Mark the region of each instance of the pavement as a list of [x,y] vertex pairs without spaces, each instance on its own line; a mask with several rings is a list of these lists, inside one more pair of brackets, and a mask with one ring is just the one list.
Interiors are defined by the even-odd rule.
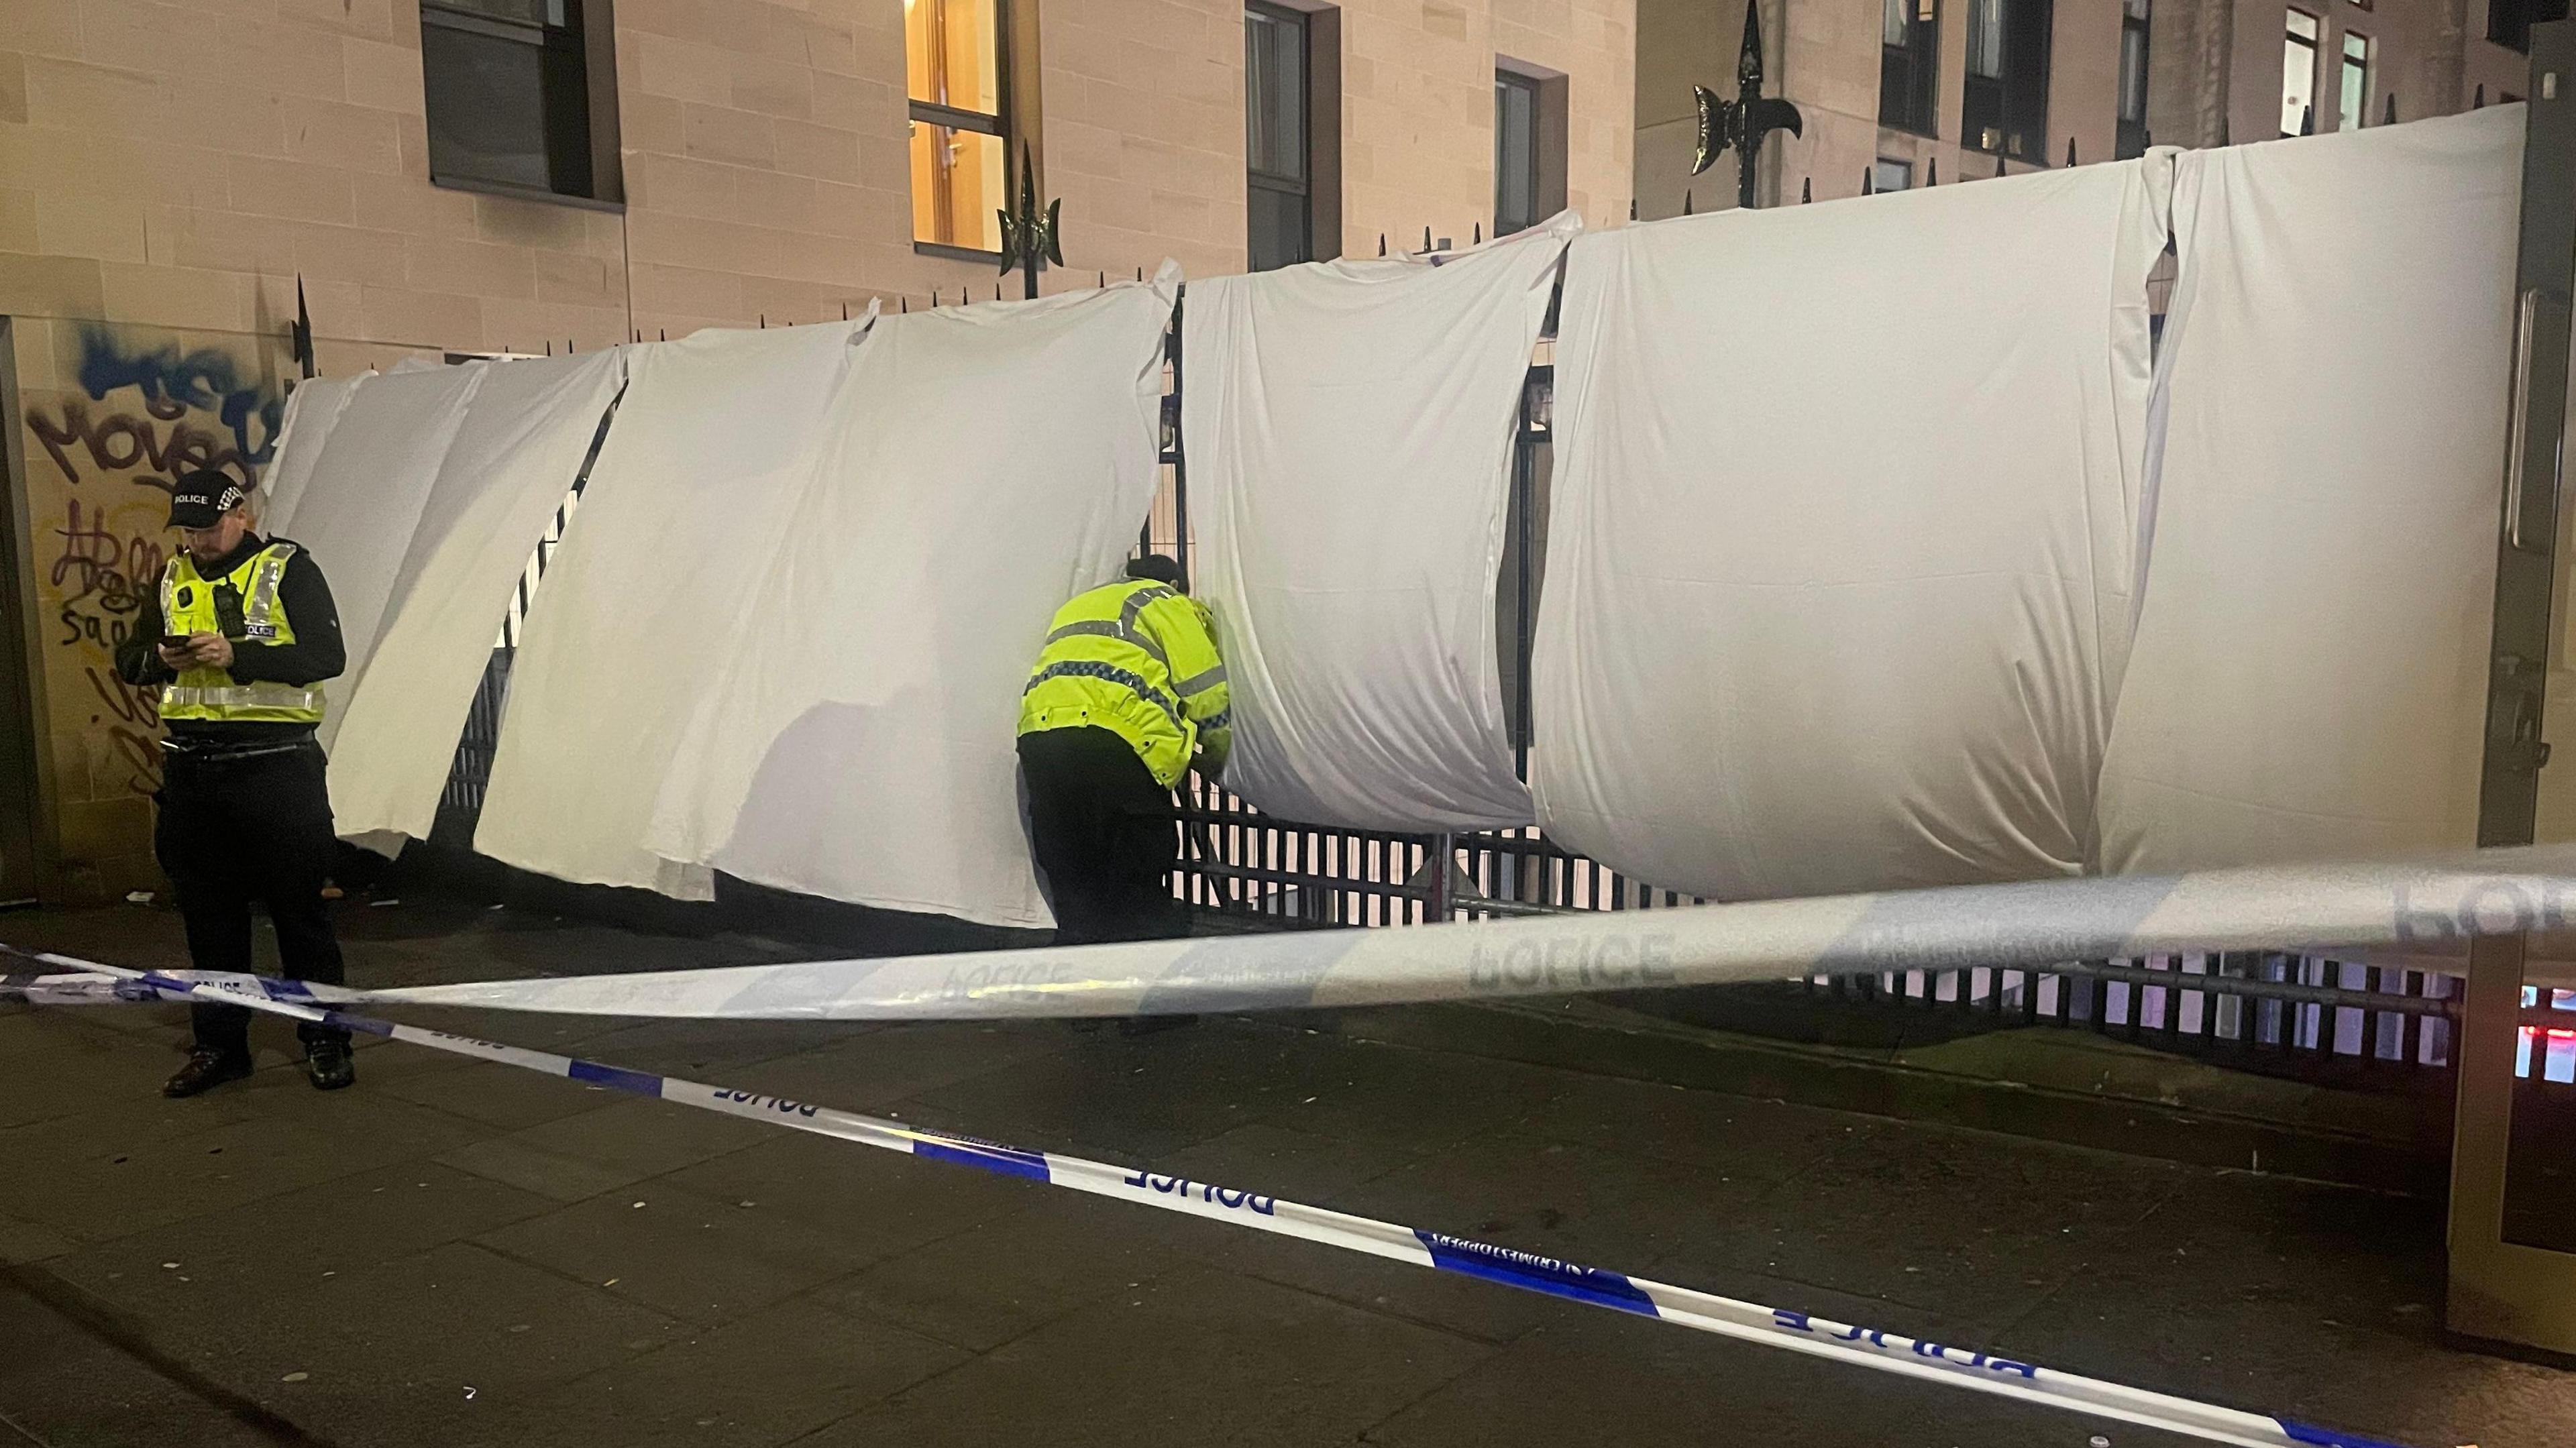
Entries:
[[[364,1043],[355,1090],[325,1095],[304,1084],[283,1023],[260,1022],[255,1077],[185,1103],[156,1094],[185,1045],[175,1007],[0,1008],[0,1445],[510,1445],[1369,1444],[1398,1448],[1643,1443],[2166,1448],[2189,1440],[1830,1363],[1469,1280],[398,1045]],[[1331,1016],[1219,1019],[1139,1039],[1052,1023],[883,1027],[650,1022],[418,1011],[417,1023],[1224,1183],[2404,1443],[2512,1448],[2576,1443],[2576,1375],[2442,1345],[2440,1208],[2417,1198],[1630,1079],[1614,1057],[1545,1066],[1441,1050]],[[448,899],[342,910],[355,984],[744,963],[811,953],[749,934],[661,935]],[[175,916],[156,908],[0,915],[0,940],[143,965],[184,965]]]

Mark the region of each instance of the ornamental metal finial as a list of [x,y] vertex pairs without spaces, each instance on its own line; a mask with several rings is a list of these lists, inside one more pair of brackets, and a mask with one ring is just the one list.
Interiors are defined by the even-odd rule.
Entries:
[[1698,142],[1691,175],[1702,174],[1724,150],[1733,149],[1738,157],[1738,206],[1754,207],[1759,154],[1769,133],[1782,130],[1803,137],[1803,119],[1793,102],[1763,97],[1762,41],[1759,23],[1759,0],[1748,0],[1743,43],[1738,66],[1739,94],[1735,101],[1721,101],[1705,87],[1693,86],[1698,108]]
[[1032,300],[1038,296],[1038,275],[1042,261],[1061,267],[1065,264],[1060,245],[1060,198],[1048,203],[1041,214],[1033,173],[1033,152],[1023,147],[1017,210],[999,210],[1001,241],[1001,271],[1006,273],[1017,265],[1024,273],[1024,296]]

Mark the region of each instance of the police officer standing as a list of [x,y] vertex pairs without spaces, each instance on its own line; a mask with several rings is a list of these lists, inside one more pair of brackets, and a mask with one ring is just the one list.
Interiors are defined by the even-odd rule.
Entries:
[[1148,555],[1129,564],[1127,579],[1080,594],[1058,610],[1023,695],[1017,745],[1027,786],[1034,859],[1047,881],[1061,944],[1181,936],[1187,925],[1167,879],[1177,860],[1172,790],[1194,762],[1211,777],[1222,769],[1230,744],[1230,693],[1206,609],[1182,590],[1179,566],[1167,556]]
[[[245,490],[226,473],[203,469],[176,480],[169,519],[183,541],[116,652],[119,672],[130,684],[163,686],[158,712],[168,729],[155,842],[157,858],[173,883],[194,965],[204,971],[252,971],[251,901],[263,901],[277,936],[285,976],[335,985],[343,981],[343,959],[325,911],[323,892],[335,845],[321,750],[314,736],[325,706],[321,682],[342,672],[346,660],[334,601],[320,569],[296,544],[253,534]],[[248,1008],[199,1002],[193,1006],[194,1045],[189,1060],[164,1086],[165,1095],[185,1098],[249,1073]],[[355,1080],[347,1031],[309,1022],[300,1026],[307,1076],[318,1089],[339,1089]]]

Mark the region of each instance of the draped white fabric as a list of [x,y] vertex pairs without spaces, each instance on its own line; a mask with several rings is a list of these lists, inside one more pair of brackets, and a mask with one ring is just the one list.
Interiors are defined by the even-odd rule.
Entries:
[[1049,925],[1022,826],[1015,747],[1019,697],[1054,610],[1073,594],[1116,578],[1146,516],[1157,477],[1162,345],[1177,284],[1177,268],[1150,284],[875,319],[834,401],[816,462],[797,487],[787,531],[737,615],[723,662],[693,685],[697,713],[672,764],[648,842],[660,855],[775,887],[881,907],[938,912],[1005,927]]
[[2093,839],[2093,789],[2124,657],[2150,368],[2145,278],[2162,247],[2166,154],[2137,161],[1800,207],[1659,222],[1578,239],[1569,258],[1557,362],[1555,501],[1534,665],[1533,785],[1542,826],[1558,842],[1651,884],[1726,900],[2072,875],[2085,866]]
[[863,321],[763,330],[708,330],[678,341],[630,347],[628,389],[585,494],[526,620],[476,840],[478,851],[514,865],[575,882],[652,888],[682,898],[708,898],[713,882],[705,868],[665,863],[642,845],[653,805],[699,697],[725,668],[736,620],[777,558],[782,533]]
[[625,348],[590,355],[489,363],[441,464],[390,590],[375,648],[362,669],[352,668],[329,761],[329,783],[336,824],[342,836],[427,837],[461,731],[518,583],[537,543],[566,496],[624,374]]
[[348,660],[332,703],[316,734],[327,749],[346,717],[346,689],[367,667],[399,568],[448,450],[491,363],[474,363],[378,376],[355,389],[332,426],[307,482],[273,530],[307,548],[330,584]]
[[258,523],[263,532],[278,533],[302,497],[331,431],[356,390],[376,373],[370,370],[346,377],[304,379],[291,392],[281,419],[277,450],[260,481],[261,499],[257,508]]
[[1417,259],[1322,263],[1193,284],[1184,311],[1184,431],[1192,502],[1205,527],[1199,587],[1219,621],[1232,695],[1235,741],[1225,783],[1267,812],[1297,820],[1362,828],[1447,829],[1528,824],[1532,806],[1516,772],[1500,688],[1494,607],[1519,397],[1565,245],[1581,222],[1568,212],[1537,229],[1433,265]]
[[2182,155],[2173,206],[2182,269],[2167,327],[2164,449],[2136,647],[2103,775],[2103,863],[2112,871],[2162,871],[2471,844],[2474,833],[2509,355],[2522,122],[2520,105],[2412,124]]

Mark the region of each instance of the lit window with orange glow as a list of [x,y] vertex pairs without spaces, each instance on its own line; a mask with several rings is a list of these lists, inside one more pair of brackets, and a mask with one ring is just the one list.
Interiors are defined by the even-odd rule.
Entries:
[[905,0],[913,226],[916,243],[998,253],[1000,245],[998,213],[1007,205],[1009,166],[1003,111],[1002,0]]

